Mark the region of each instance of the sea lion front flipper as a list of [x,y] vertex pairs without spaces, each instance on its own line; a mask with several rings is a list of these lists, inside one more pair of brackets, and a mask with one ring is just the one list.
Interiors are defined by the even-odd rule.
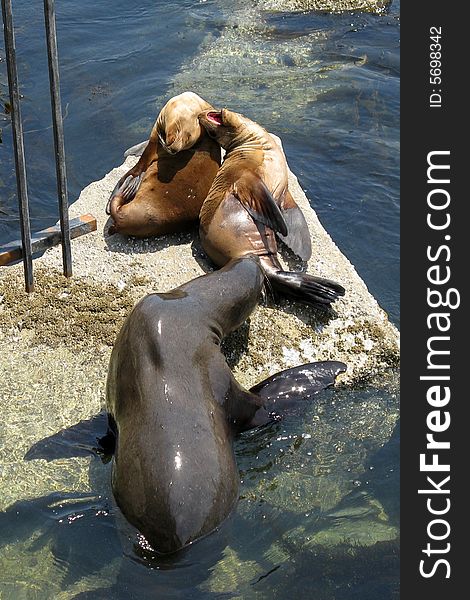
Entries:
[[139,188],[145,172],[137,176],[134,176],[130,174],[123,180],[119,180],[112,193],[111,194],[106,207],[106,214],[111,215],[112,211],[112,205],[116,198],[119,198],[118,204],[120,206],[129,202],[134,198]]
[[288,231],[288,235],[277,234],[280,240],[303,261],[307,261],[311,258],[312,250],[310,232],[303,212],[293,199],[288,190],[285,200],[281,206],[281,211],[287,226]]
[[310,400],[312,396],[325,389],[334,385],[336,377],[341,373],[345,372],[347,367],[344,363],[337,361],[322,361],[320,362],[310,363],[282,371],[273,375],[251,388],[250,392],[266,399],[264,406],[268,412],[282,410],[299,401]]
[[269,227],[282,235],[287,236],[288,232],[287,226],[283,216],[279,208],[270,192],[262,180],[255,174],[249,171],[245,171],[237,181],[233,185],[231,190],[233,194],[247,211],[253,219]]
[[149,167],[157,159],[157,143],[151,135],[149,141],[139,144],[139,146],[145,146],[137,163],[119,179],[108,200],[106,207],[106,214],[111,215],[111,203],[116,196],[121,195],[120,204],[126,203],[132,200],[136,193],[145,173]]
[[251,410],[255,409],[253,416],[239,430],[246,430],[261,426],[280,419],[282,414],[300,401],[308,401],[319,392],[333,386],[337,376],[346,371],[347,367],[344,363],[337,361],[322,361],[320,362],[306,364],[279,372],[264,380],[250,389],[244,396],[241,405],[252,406]]
[[127,158],[129,156],[138,156],[140,157],[143,153],[148,144],[148,140],[146,140],[129,148],[124,152],[124,158]]
[[61,458],[95,455],[111,455],[114,451],[114,433],[112,429],[112,421],[106,411],[102,411],[89,419],[83,420],[78,423],[40,440],[33,444],[24,456],[24,460],[42,459],[49,461]]

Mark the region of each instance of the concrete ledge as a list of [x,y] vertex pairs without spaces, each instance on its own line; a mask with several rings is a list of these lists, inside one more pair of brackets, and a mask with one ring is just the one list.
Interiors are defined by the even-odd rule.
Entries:
[[[267,374],[305,362],[330,359],[340,360],[348,363],[348,372],[343,378],[344,383],[370,377],[383,370],[397,365],[399,359],[398,332],[374,299],[352,265],[336,246],[317,218],[294,175],[289,173],[290,191],[303,210],[311,231],[313,251],[307,270],[312,273],[338,281],[346,288],[346,296],[334,304],[336,316],[327,320],[323,314],[298,303],[283,301],[278,305],[260,306],[253,314],[248,325],[229,339],[226,345],[227,355],[236,375],[244,385],[249,385]],[[75,305],[70,283],[57,278],[57,285],[69,288],[65,293],[67,299],[52,331],[51,315],[46,316],[46,307],[38,304],[41,288],[30,297],[23,295],[20,289],[4,298],[0,318],[7,339],[20,329],[30,331],[30,343],[62,343],[67,346],[109,346],[120,327],[124,316],[106,319],[107,331],[101,330],[102,339],[91,333],[103,312],[107,313],[115,303],[110,300],[104,304],[98,300],[104,295],[114,297],[125,292],[127,307],[151,291],[166,291],[212,269],[200,247],[196,232],[145,240],[128,239],[119,235],[106,236],[107,218],[104,212],[106,201],[118,178],[137,160],[129,156],[124,163],[100,180],[89,185],[71,207],[71,218],[90,211],[97,219],[97,231],[73,242],[74,281],[90,287],[86,303],[96,294],[97,304],[93,313],[80,316],[82,329],[72,328],[71,321],[76,320],[84,301]],[[48,249],[34,264],[39,274],[39,287],[43,274],[61,270],[61,250],[57,247]],[[20,285],[21,265],[0,271],[0,282],[10,286]],[[65,319],[61,332],[60,321],[67,312],[67,306],[74,308],[69,320]],[[44,334],[37,340],[38,330]],[[54,284],[46,277],[49,287]]]
[[[320,223],[294,175],[290,173],[289,183],[292,194],[304,211],[312,236],[313,254],[307,268],[309,272],[338,281],[346,288],[346,296],[335,304],[336,317],[326,322],[323,315],[298,303],[284,302],[279,306],[260,306],[251,317],[248,335],[246,329],[227,342],[228,357],[237,377],[246,385],[269,373],[304,362],[329,359],[342,360],[348,364],[348,372],[343,381],[348,382],[369,377],[398,363],[398,332],[374,299],[352,265],[336,246]],[[145,240],[130,240],[119,235],[108,238],[103,234],[107,220],[102,209],[116,181],[137,159],[129,156],[124,164],[84,190],[72,209],[72,215],[90,211],[98,218],[98,231],[85,239],[77,241],[74,247],[75,273],[81,276],[88,276],[99,282],[118,285],[127,289],[136,300],[147,292],[158,290],[165,291],[209,270],[211,266],[205,259],[195,233]],[[60,268],[59,253],[49,252],[43,261],[53,267]]]

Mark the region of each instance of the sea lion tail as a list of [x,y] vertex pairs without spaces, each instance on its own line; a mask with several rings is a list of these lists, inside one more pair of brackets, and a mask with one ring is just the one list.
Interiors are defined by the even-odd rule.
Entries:
[[267,274],[274,289],[291,298],[318,307],[325,308],[345,294],[345,289],[336,282],[326,279],[299,272],[292,272],[272,269]]

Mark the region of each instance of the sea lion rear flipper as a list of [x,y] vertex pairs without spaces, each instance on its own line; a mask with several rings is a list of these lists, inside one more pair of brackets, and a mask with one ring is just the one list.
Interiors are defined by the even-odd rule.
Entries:
[[267,269],[265,264],[265,270],[273,289],[279,292],[283,295],[316,307],[324,310],[329,308],[329,306],[339,298],[345,295],[345,290],[343,286],[331,280],[311,275],[307,273],[284,271],[272,267]]
[[254,220],[259,222],[267,226],[285,236],[287,236],[288,231],[286,223],[282,214],[272,195],[262,180],[255,174],[249,171],[245,171],[239,179],[234,183],[231,191]]
[[265,398],[264,407],[269,412],[283,410],[299,401],[310,400],[314,395],[323,390],[334,385],[336,377],[341,373],[345,372],[347,367],[344,363],[337,361],[323,361],[306,364],[279,372],[251,388],[250,392]]
[[281,211],[287,226],[288,231],[288,235],[277,234],[282,242],[303,261],[307,261],[310,259],[312,252],[310,232],[303,213],[292,197],[289,190],[281,207]]

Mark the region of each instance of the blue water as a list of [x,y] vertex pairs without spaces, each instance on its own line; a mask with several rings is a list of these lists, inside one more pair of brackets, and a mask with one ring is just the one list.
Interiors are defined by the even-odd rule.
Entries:
[[[394,323],[399,324],[399,198],[399,1],[394,1],[387,15],[333,15],[309,13],[264,13],[242,33],[239,19],[254,2],[221,0],[168,2],[161,0],[97,2],[57,2],[57,18],[70,202],[77,197],[81,189],[121,163],[124,149],[146,138],[160,106],[170,95],[191,88],[213,103],[245,113],[282,137],[288,160],[324,226],[355,267]],[[0,515],[0,545],[24,539],[33,531],[42,531],[35,548],[51,543],[57,566],[55,576],[63,589],[117,560],[118,566],[112,576],[101,575],[103,592],[79,596],[93,598],[284,598],[296,593],[305,598],[374,600],[398,597],[397,539],[386,539],[381,529],[398,525],[398,425],[395,427],[397,382],[375,381],[356,390],[331,392],[308,412],[256,433],[247,433],[236,442],[237,458],[243,481],[239,509],[217,534],[196,545],[177,560],[156,561],[129,545],[109,490],[109,468],[95,457],[90,465],[90,479],[96,482],[95,493],[84,499],[62,495],[25,502]],[[14,7],[33,231],[56,222],[55,181],[42,4],[15,0]],[[0,151],[0,244],[19,237],[9,115],[3,115]],[[325,487],[319,489],[319,505],[304,511],[281,494],[298,488],[300,498],[314,464]],[[306,544],[306,539],[325,534],[329,540],[345,526],[343,544]],[[311,431],[312,448],[298,436],[319,416],[325,427]],[[0,97],[5,100],[5,60],[0,61]],[[25,598],[47,598],[46,587]],[[12,586],[5,588],[5,598],[19,598]],[[226,572],[216,566],[225,552]],[[364,436],[350,424],[363,422]],[[368,526],[374,539],[364,544]],[[232,565],[239,564],[244,577]]]

